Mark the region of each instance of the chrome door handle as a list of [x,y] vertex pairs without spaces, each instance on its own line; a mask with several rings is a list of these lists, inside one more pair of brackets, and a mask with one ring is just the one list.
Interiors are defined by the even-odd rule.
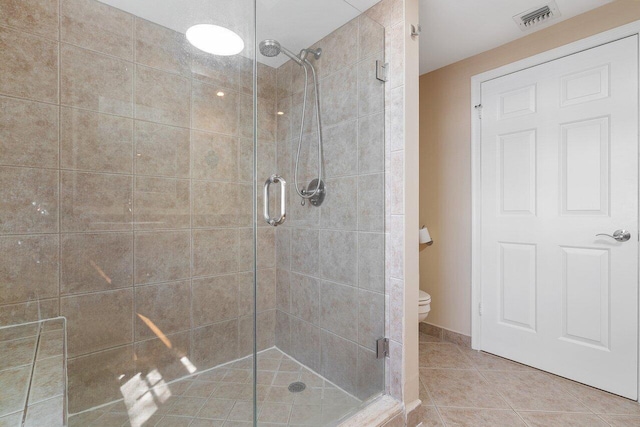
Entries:
[[[280,176],[275,174],[265,181],[263,192],[264,197],[264,208],[263,212],[264,218],[269,225],[276,227],[284,222],[286,218],[286,181]],[[280,217],[276,219],[270,216],[269,207],[270,203],[269,192],[269,188],[272,183],[280,183],[281,196]]]
[[596,236],[605,236],[610,237],[620,242],[625,242],[629,240],[630,240],[631,236],[629,231],[622,229],[618,230],[617,230],[612,234],[614,235],[604,234],[605,233],[596,234]]

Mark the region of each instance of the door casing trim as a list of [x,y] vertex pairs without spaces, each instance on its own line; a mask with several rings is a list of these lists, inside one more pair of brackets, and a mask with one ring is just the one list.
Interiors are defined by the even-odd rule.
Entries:
[[[482,341],[480,306],[482,300],[481,277],[482,252],[481,231],[481,208],[482,208],[480,147],[481,143],[481,120],[476,107],[482,104],[481,91],[482,83],[549,62],[634,35],[640,36],[640,21],[636,21],[568,44],[567,44],[480,74],[474,75],[471,79],[471,103],[469,107],[471,116],[471,179],[472,219],[471,230],[472,234],[471,303],[471,341],[473,349],[480,350]],[[638,351],[639,376],[638,381],[638,395],[640,399],[640,339],[638,339],[639,346]],[[640,291],[638,305],[640,314]],[[640,280],[637,276],[636,281],[640,286]],[[639,88],[640,86],[640,71],[639,73]],[[638,323],[640,332],[640,317]]]

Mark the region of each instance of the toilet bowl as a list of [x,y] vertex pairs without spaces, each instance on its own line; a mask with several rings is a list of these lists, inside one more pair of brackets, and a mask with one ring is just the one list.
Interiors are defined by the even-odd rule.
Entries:
[[419,317],[419,322],[424,322],[426,319],[430,311],[431,296],[427,293],[421,290],[420,290],[418,311]]

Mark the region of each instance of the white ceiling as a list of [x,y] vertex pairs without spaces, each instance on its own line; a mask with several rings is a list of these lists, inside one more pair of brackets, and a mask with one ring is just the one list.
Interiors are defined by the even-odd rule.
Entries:
[[[271,39],[276,39],[284,46],[295,52],[308,47],[359,15],[381,0],[257,0],[258,15],[257,30],[258,40]],[[266,58],[259,56],[259,60],[268,65],[276,67],[282,65],[288,58],[283,55],[273,58]]]
[[[257,40],[276,39],[284,46],[295,52],[313,44],[375,4],[381,0],[257,0]],[[245,45],[250,46],[247,40],[251,40],[253,36],[252,20],[253,13],[251,0],[99,0],[137,16],[183,33],[192,25],[200,23],[218,24],[229,28],[238,33],[245,41]],[[261,62],[274,67],[280,66],[288,59],[283,55],[273,58],[258,57]],[[245,49],[244,56],[252,56],[253,52],[249,49]]]
[[546,0],[420,0],[420,23],[422,27],[420,38],[420,75],[499,46],[559,22],[603,5],[614,0],[556,0],[561,17],[526,32],[522,32],[511,17],[527,10],[545,5]]
[[[420,22],[423,31],[420,37],[420,75],[501,45],[610,2],[614,0],[555,0],[560,12],[560,17],[526,32],[521,31],[512,18],[516,14],[546,4],[546,0],[420,0]],[[257,40],[273,38],[294,52],[311,45],[381,0],[257,0]],[[183,33],[192,25],[199,23],[211,23],[225,26],[237,32],[249,47],[253,44],[246,42],[254,37],[252,0],[99,0],[135,15]],[[288,60],[283,54],[270,59],[259,55],[258,60],[275,68]],[[253,51],[248,47],[242,54],[249,57],[253,56]]]

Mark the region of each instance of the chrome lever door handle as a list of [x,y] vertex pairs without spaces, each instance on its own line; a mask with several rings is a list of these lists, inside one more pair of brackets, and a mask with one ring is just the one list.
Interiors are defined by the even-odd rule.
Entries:
[[604,233],[596,234],[596,236],[605,236],[610,237],[620,242],[625,242],[629,240],[630,240],[631,236],[629,231],[622,229],[618,230],[616,230],[613,234],[613,235],[606,234]]
[[[263,212],[264,218],[269,225],[276,227],[284,222],[286,218],[286,182],[280,175],[273,175],[265,181],[263,192],[263,196],[264,208]],[[280,217],[276,219],[271,217],[269,212],[270,204],[270,195],[269,188],[272,183],[280,183],[281,196]]]

